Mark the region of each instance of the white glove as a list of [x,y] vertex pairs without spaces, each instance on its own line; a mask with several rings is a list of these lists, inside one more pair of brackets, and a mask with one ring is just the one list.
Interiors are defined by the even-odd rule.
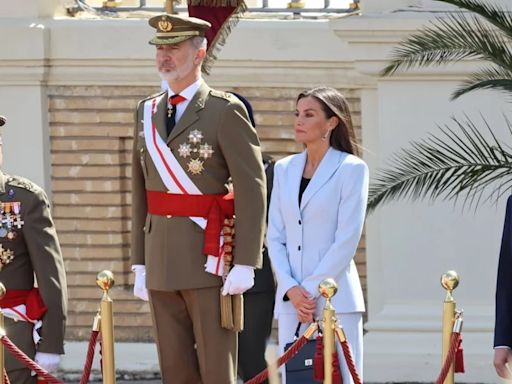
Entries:
[[241,294],[252,287],[253,287],[254,283],[254,268],[250,266],[242,265],[235,265],[228,274],[224,283],[222,294],[224,296],[228,294],[230,295]]
[[34,360],[40,367],[51,373],[56,371],[58,368],[62,357],[58,354],[40,352],[36,352]]
[[133,292],[135,297],[137,297],[145,301],[148,301],[148,292],[146,286],[146,270],[144,265],[133,265],[131,270],[135,273],[134,290]]

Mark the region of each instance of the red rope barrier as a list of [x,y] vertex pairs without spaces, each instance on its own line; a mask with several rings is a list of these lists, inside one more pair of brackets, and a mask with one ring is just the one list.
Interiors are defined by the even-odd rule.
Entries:
[[11,341],[7,336],[2,336],[1,341],[6,348],[21,362],[28,368],[36,372],[38,376],[40,376],[46,380],[50,384],[65,384],[59,380],[42,368],[32,360],[13,343]]
[[[301,348],[308,342],[308,338],[303,335],[295,341],[292,345],[283,355],[278,358],[277,363],[277,367],[287,363],[292,357],[296,355]],[[269,373],[267,368],[262,371],[257,375],[248,381],[243,384],[259,384],[268,378]]]
[[4,384],[10,384],[10,381],[5,368],[4,369],[3,373],[4,379]]
[[81,379],[80,384],[87,384],[89,381],[92,365],[94,358],[95,349],[99,331],[92,330],[88,346],[87,354],[83,372]]
[[454,361],[455,355],[461,339],[461,334],[457,332],[453,332],[451,337],[451,341],[449,350],[445,359],[443,366],[439,375],[435,383],[436,384],[442,384],[445,380],[448,373]]
[[353,380],[355,384],[362,384],[362,382],[361,378],[358,373],[353,358],[350,347],[347,341],[341,341],[339,338],[339,334],[337,333],[339,341],[341,345],[345,359]]

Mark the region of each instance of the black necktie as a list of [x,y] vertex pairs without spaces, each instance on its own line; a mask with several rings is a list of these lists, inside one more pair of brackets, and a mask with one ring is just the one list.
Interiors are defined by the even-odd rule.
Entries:
[[169,98],[169,107],[167,123],[166,127],[167,129],[167,136],[169,136],[176,123],[176,118],[177,104],[178,104],[186,100],[184,97],[178,94],[175,94]]

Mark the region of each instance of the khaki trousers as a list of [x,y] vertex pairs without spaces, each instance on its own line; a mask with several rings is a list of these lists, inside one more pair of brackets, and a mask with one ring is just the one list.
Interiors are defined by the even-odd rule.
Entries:
[[149,290],[149,296],[163,384],[236,384],[237,338],[237,333],[220,328],[220,319],[219,286],[206,288],[175,291],[163,291]]

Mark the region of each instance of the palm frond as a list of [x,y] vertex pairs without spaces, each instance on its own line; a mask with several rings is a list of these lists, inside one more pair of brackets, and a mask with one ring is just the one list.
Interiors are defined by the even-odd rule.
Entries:
[[453,5],[459,8],[479,15],[485,19],[485,20],[499,29],[506,35],[512,39],[512,19],[509,10],[498,6],[494,4],[487,3],[483,1],[473,0],[437,0],[437,1]]
[[[483,119],[488,135],[484,136],[472,121],[467,117],[462,121],[452,117],[453,127],[446,125],[440,128],[441,136],[429,135],[428,139],[412,142],[409,148],[402,149],[391,157],[390,167],[378,171],[370,186],[368,208],[369,213],[378,206],[391,200],[406,199],[414,200],[424,198],[450,200],[458,201],[463,196],[463,206],[477,206],[483,200],[496,202],[502,194],[512,189],[512,152],[496,138],[487,122]],[[509,120],[505,119],[511,139],[512,139],[512,126]]]
[[381,72],[381,76],[389,76],[400,70],[407,70],[415,67],[438,66],[450,62],[455,62],[463,59],[470,58],[485,60],[490,62],[501,68],[512,69],[512,54],[509,48],[507,39],[497,30],[486,24],[480,19],[475,16],[468,16],[461,12],[457,12],[443,19],[439,18],[432,22],[431,26],[424,28],[402,41],[393,51],[390,62]]
[[508,97],[512,97],[512,71],[507,69],[488,67],[481,70],[470,75],[468,79],[463,82],[461,86],[456,89],[451,96],[452,101],[453,100],[471,91],[483,89],[493,89],[505,92]]

